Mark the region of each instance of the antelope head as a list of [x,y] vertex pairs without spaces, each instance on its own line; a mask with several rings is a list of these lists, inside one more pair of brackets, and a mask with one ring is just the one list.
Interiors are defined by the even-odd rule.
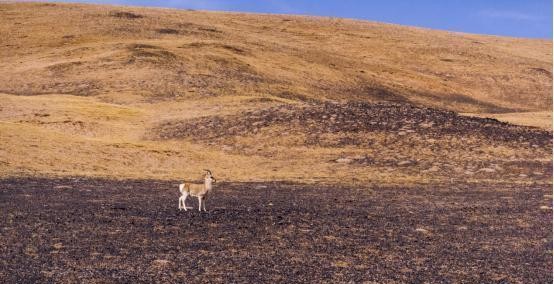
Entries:
[[206,171],[205,177],[205,181],[210,180],[214,183],[216,183],[216,179],[213,176],[210,170],[208,169],[204,169],[205,173]]

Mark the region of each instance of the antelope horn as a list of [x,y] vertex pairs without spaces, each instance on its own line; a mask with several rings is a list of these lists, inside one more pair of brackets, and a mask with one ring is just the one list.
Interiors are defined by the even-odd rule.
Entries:
[[206,169],[203,170],[206,171],[211,177],[212,174],[210,170]]

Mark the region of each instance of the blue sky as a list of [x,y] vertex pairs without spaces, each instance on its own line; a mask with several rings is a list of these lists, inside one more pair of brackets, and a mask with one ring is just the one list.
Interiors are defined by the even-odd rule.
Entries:
[[128,5],[199,9],[200,10],[216,10],[267,13],[315,15],[352,18],[445,30],[485,34],[552,39],[552,1],[548,0],[415,0],[362,1],[358,0],[265,0],[172,0],[164,1],[142,0],[97,0],[87,1],[73,0],[69,2],[106,3]]

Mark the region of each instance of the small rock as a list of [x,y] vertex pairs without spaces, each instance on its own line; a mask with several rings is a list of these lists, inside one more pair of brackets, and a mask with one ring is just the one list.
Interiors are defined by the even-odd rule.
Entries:
[[157,259],[153,261],[152,262],[152,266],[160,268],[163,267],[168,266],[166,265],[170,264],[170,261],[161,259]]
[[333,265],[334,267],[345,268],[349,267],[351,265],[347,262],[343,261],[337,261],[333,263]]
[[408,166],[416,164],[416,162],[411,160],[403,160],[405,161],[401,161],[397,163],[397,166]]
[[459,173],[464,172],[464,168],[460,167],[455,167],[453,168],[454,172]]
[[339,158],[335,160],[335,162],[340,163],[348,164],[352,162],[353,160],[349,158]]
[[416,228],[415,231],[417,232],[426,233],[430,232],[428,230],[421,228]]
[[548,206],[540,206],[540,209],[543,210],[552,210],[552,208]]
[[366,156],[360,155],[354,155],[356,156],[346,157],[354,160],[362,160],[366,158]]
[[72,186],[62,185],[57,185],[59,186],[54,186],[54,189],[70,189],[74,188]]
[[428,128],[432,127],[434,123],[433,122],[429,122],[427,123],[422,123],[418,125],[423,128]]
[[441,169],[437,166],[433,166],[430,168],[426,170],[429,172],[437,172]]
[[477,171],[482,172],[492,173],[496,172],[496,170],[492,168],[482,168]]
[[524,178],[529,177],[525,174],[519,174],[519,177]]

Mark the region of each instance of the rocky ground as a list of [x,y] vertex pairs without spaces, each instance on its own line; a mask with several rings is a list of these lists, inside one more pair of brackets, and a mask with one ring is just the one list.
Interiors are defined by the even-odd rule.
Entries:
[[[542,146],[548,145],[551,140],[551,134],[545,131],[534,128],[511,125],[494,119],[460,116],[454,112],[431,108],[418,107],[408,103],[365,103],[361,102],[339,103],[329,103],[298,105],[285,105],[232,116],[216,116],[201,118],[190,121],[169,121],[159,126],[155,132],[159,139],[166,139],[192,137],[198,140],[206,140],[229,136],[243,136],[259,132],[268,127],[275,126],[285,127],[286,131],[293,131],[307,133],[309,137],[308,144],[316,144],[320,142],[321,136],[326,134],[349,133],[353,134],[366,133],[393,133],[399,136],[423,136],[427,138],[440,138],[445,136],[460,137],[474,137],[483,138],[493,142],[525,142],[531,145]],[[336,146],[366,146],[371,141],[365,141],[355,138],[339,141]]]
[[[104,282],[193,282],[230,283],[290,282],[421,283],[552,283],[552,185],[478,184],[440,184],[432,186],[355,188],[285,183],[218,183],[213,196],[207,203],[208,213],[177,211],[177,182],[144,180],[58,179],[13,178],[0,180],[0,283],[41,282],[93,283]],[[189,200],[189,205],[196,206],[195,201]]]
[[234,115],[221,116],[217,115],[185,120],[169,120],[159,124],[151,131],[153,139],[162,141],[183,139],[220,148],[227,152],[242,155],[253,155],[294,159],[309,149],[319,149],[321,153],[313,152],[314,156],[319,155],[329,157],[327,161],[320,161],[331,166],[336,163],[346,165],[353,169],[378,169],[382,172],[397,172],[418,177],[419,180],[437,179],[442,180],[497,180],[505,182],[550,182],[552,175],[552,132],[541,129],[514,125],[493,119],[462,116],[454,112],[431,108],[420,107],[405,103],[366,103],[360,102],[338,103],[328,103],[287,104]]

